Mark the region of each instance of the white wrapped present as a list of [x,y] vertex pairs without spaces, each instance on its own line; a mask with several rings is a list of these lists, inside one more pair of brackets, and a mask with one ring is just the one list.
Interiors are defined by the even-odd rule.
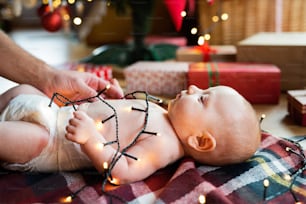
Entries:
[[187,75],[189,63],[185,62],[176,62],[172,61],[160,62],[145,61],[141,61],[133,64],[129,66],[124,69],[124,74],[126,82],[126,92],[141,91],[147,91],[149,94],[170,97],[173,97],[182,90],[186,89],[187,83],[186,75]]

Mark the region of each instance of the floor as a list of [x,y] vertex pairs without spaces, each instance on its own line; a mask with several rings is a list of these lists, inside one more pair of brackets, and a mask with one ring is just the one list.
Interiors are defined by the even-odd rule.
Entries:
[[58,66],[68,61],[76,61],[85,57],[89,55],[94,48],[86,46],[84,43],[80,43],[75,34],[71,33],[58,32],[52,33],[48,32],[44,30],[36,30],[18,30],[11,33],[11,37],[13,38],[15,42],[35,56],[42,59],[53,66]]
[[[68,61],[75,61],[83,58],[89,55],[94,48],[88,47],[82,43],[79,42],[73,34],[57,33],[51,33],[41,30],[30,30],[25,31],[16,31],[11,36],[16,42],[18,44],[38,58],[42,59],[55,67],[59,67],[62,64]],[[278,104],[274,105],[253,105],[259,117],[263,114],[267,115],[262,122],[261,126],[263,130],[267,131],[276,136],[283,137],[302,136],[306,136],[306,127],[302,127],[295,124],[288,115],[287,110],[287,104],[286,95],[283,93]],[[0,77],[0,93],[17,84]],[[306,141],[304,141],[302,145],[306,147]]]

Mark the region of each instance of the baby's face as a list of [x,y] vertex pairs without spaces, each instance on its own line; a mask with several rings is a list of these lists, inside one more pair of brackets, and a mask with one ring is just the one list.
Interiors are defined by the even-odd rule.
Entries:
[[183,143],[187,136],[194,135],[200,135],[205,131],[207,131],[213,135],[222,135],[220,131],[225,131],[231,123],[231,117],[235,114],[241,114],[239,111],[240,107],[244,105],[244,98],[233,89],[225,86],[212,87],[205,90],[200,89],[195,86],[190,85],[187,90],[183,91],[179,94],[169,103],[168,112],[170,120],[176,132]]

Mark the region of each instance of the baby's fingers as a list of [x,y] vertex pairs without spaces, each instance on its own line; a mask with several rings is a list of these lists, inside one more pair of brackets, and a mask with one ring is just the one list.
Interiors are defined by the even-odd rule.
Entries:
[[86,114],[82,111],[78,110],[74,112],[73,113],[74,118],[81,120],[85,119],[86,118]]
[[74,134],[67,132],[65,135],[66,139],[70,140],[71,141],[75,141],[74,138]]
[[81,123],[82,122],[91,122],[93,121],[92,118],[91,118],[83,111],[78,110],[78,111],[73,112],[74,118],[76,120]]
[[75,134],[76,133],[76,129],[75,126],[71,125],[67,125],[66,128],[66,132],[71,134]]

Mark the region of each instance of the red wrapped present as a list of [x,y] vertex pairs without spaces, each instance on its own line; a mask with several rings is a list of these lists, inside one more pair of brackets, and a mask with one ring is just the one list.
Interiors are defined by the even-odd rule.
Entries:
[[298,124],[302,126],[306,126],[306,90],[289,90],[287,93],[288,106],[288,110],[289,114],[294,121]]
[[280,95],[280,81],[281,73],[279,68],[273,65],[267,64],[234,63],[234,62],[205,63],[194,63],[190,64],[187,79],[189,85],[195,85],[200,88],[205,89],[212,86],[220,85],[224,85],[232,87],[236,90],[247,99],[250,103],[257,104],[273,104],[278,103]]
[[108,80],[112,79],[112,67],[107,65],[100,65],[84,63],[71,63],[67,65],[66,65],[70,70],[74,70],[82,72],[89,72],[94,74],[103,79]]

